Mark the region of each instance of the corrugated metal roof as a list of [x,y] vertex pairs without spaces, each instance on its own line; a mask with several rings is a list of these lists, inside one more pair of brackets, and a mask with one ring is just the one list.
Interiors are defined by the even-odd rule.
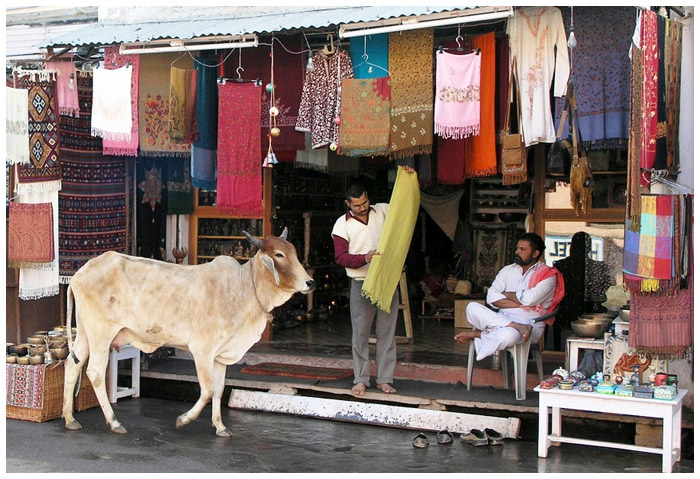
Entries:
[[51,44],[55,38],[61,37],[77,30],[86,27],[85,23],[78,24],[69,24],[38,26],[20,25],[8,26],[5,31],[6,42],[5,45],[5,58],[12,60],[42,58],[44,52],[32,45],[45,44]]
[[109,23],[97,23],[65,35],[58,36],[35,46],[39,48],[64,45],[83,46],[95,46],[126,42],[139,42],[175,38],[186,39],[199,37],[240,35],[248,33],[269,33],[301,29],[322,28],[342,24],[373,21],[406,16],[421,15],[474,8],[410,6],[372,6],[370,7],[339,7],[298,12],[274,13],[263,15],[201,19],[192,19],[168,22],[150,22],[125,24]]

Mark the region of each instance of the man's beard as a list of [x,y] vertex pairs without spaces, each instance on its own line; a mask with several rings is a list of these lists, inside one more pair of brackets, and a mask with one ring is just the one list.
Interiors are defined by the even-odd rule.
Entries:
[[515,259],[514,260],[515,264],[517,264],[521,266],[528,266],[534,263],[535,259],[536,258],[532,258],[528,261],[523,260],[522,258],[517,255],[515,255]]

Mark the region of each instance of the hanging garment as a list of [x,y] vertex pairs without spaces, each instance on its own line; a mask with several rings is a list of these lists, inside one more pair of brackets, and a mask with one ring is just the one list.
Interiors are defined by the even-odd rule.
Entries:
[[53,212],[51,203],[31,204],[11,202],[9,206],[8,237],[8,266],[17,268],[38,269],[50,269],[54,259],[55,239],[53,232]]
[[197,71],[197,97],[196,110],[198,133],[198,139],[192,146],[191,169],[191,182],[193,186],[206,190],[216,190],[216,160],[218,105],[217,68],[218,59],[216,54],[201,54],[194,66]]
[[97,69],[93,70],[93,95],[91,127],[92,131],[92,136],[96,136],[124,141],[129,140],[132,129],[131,90],[132,69],[130,65],[115,70]]
[[65,115],[76,117],[79,115],[79,109],[77,90],[76,84],[77,80],[77,73],[74,61],[50,61],[45,63],[44,70],[55,70],[57,73],[56,95],[58,114]]
[[432,153],[433,137],[433,49],[434,33],[433,29],[420,29],[411,31],[398,32],[389,34],[389,68],[392,78],[390,156],[393,159],[407,158],[417,154],[428,154]]
[[669,170],[676,171],[679,166],[679,149],[678,145],[679,125],[680,101],[681,64],[682,52],[682,39],[683,23],[667,19],[665,61],[667,117],[667,143],[668,157],[667,164]]
[[[647,169],[653,168],[656,154],[657,120],[656,116],[649,113],[658,111],[658,43],[656,13],[648,10],[642,10],[639,17],[640,37],[640,46],[642,54],[643,76],[641,91],[641,102],[640,159],[640,167]],[[648,175],[641,175],[640,184],[645,187],[649,184]]]
[[540,142],[553,143],[556,138],[551,111],[550,98],[550,89],[554,80],[553,94],[556,98],[565,95],[569,74],[569,61],[566,35],[560,10],[555,7],[522,7],[517,9],[515,15],[508,19],[507,33],[510,39],[510,59],[517,58],[522,107],[522,130],[526,147]]
[[[581,86],[576,92],[576,102],[581,139],[585,150],[618,149],[627,148],[629,135],[630,93],[630,69],[629,46],[635,27],[635,8],[614,6],[574,6],[575,36],[578,44],[571,52],[571,75],[574,85]],[[565,101],[562,98],[555,100],[556,106],[555,124],[559,124]],[[559,7],[563,14],[565,29],[569,32],[570,22],[570,7]]]
[[444,138],[462,139],[479,133],[480,121],[480,81],[481,55],[477,52],[465,55],[452,54],[445,51],[437,51],[436,56],[436,76],[435,113],[434,117],[436,134]]
[[17,164],[29,164],[29,141],[28,124],[29,120],[28,99],[28,90],[8,87],[6,87],[6,160],[10,165]]
[[327,172],[329,171],[329,149],[313,149],[311,145],[311,135],[306,132],[305,137],[306,141],[304,150],[299,150],[296,154],[295,167],[302,168],[306,168],[318,171]]
[[[389,38],[388,34],[376,34],[368,36],[350,38],[350,46],[349,50],[354,70],[354,77],[358,79],[366,79],[382,77],[388,75],[390,71],[388,61],[388,44]],[[363,58],[366,53],[367,59]]]
[[168,131],[170,139],[173,143],[193,143],[197,141],[198,135],[196,112],[197,69],[183,69],[172,66],[170,70],[170,85]]
[[[53,252],[53,258],[50,264],[40,269],[20,269],[19,274],[19,291],[18,295],[20,299],[27,300],[39,299],[58,295],[59,289],[58,242],[53,241],[51,245]],[[58,191],[44,191],[40,192],[30,192],[22,194],[16,199],[19,203],[38,204],[50,204],[52,211],[58,211]],[[58,215],[53,215],[51,226],[53,238],[58,237]]]
[[464,189],[442,196],[432,196],[421,192],[420,203],[430,217],[440,228],[450,240],[454,240],[459,220],[459,208],[461,200],[465,190]]
[[167,172],[166,177],[167,181],[166,185],[167,191],[167,214],[182,214],[187,215],[194,212],[194,191],[190,179],[189,159],[178,157],[166,158]]
[[262,177],[260,147],[260,103],[261,87],[251,83],[230,83],[218,84],[218,160],[217,183],[217,207],[219,212],[244,217],[258,217],[262,215]]
[[666,21],[664,17],[657,15],[656,19],[657,25],[657,42],[658,50],[657,59],[658,63],[657,88],[657,100],[656,121],[657,125],[656,144],[654,163],[654,169],[660,170],[664,170],[668,168],[667,159],[668,154],[667,145],[667,117],[665,61]]
[[334,120],[340,115],[341,94],[341,83],[344,78],[354,78],[351,58],[345,50],[337,49],[335,53],[330,55],[325,55],[319,52],[312,59],[314,69],[306,73],[296,126],[297,131],[310,132],[312,137],[312,148],[318,148],[338,143],[339,127]]
[[496,135],[496,120],[495,116],[496,106],[496,45],[495,34],[493,32],[472,38],[470,43],[471,49],[481,49],[480,104],[480,129],[479,134],[468,137],[465,142],[465,174],[466,178],[493,176],[497,174]]
[[140,71],[139,108],[139,116],[140,150],[142,156],[170,156],[174,155],[188,157],[192,154],[190,144],[185,143],[179,144],[173,143],[170,139],[168,131],[169,115],[169,83],[171,65],[186,69],[192,68],[192,61],[189,56],[178,53],[167,54],[144,55],[141,59]]
[[465,178],[465,158],[466,140],[462,139],[446,139],[438,136],[437,141],[437,180],[438,184],[445,184],[449,185],[462,184]]
[[377,249],[381,254],[372,258],[367,275],[362,287],[362,295],[367,298],[380,309],[386,312],[390,312],[391,303],[397,287],[410,245],[420,203],[420,191],[416,173],[407,173],[403,168],[399,168],[383,229],[379,241]]
[[119,54],[119,46],[110,46],[104,48],[105,68],[109,70],[121,68],[125,66],[131,66],[132,70],[131,77],[131,118],[132,128],[128,139],[119,140],[117,139],[104,138],[103,143],[103,154],[107,155],[130,156],[137,156],[139,143],[139,87],[140,65],[140,55],[123,55]]
[[390,102],[391,92],[389,76],[371,79],[343,79],[342,86],[344,98],[341,104],[339,138],[338,149],[340,154],[351,156],[383,156],[388,155],[390,126]]
[[28,90],[28,109],[29,117],[28,128],[30,153],[29,158],[31,162],[17,165],[17,178],[16,191],[19,193],[57,191],[61,189],[61,171],[58,159],[60,148],[58,137],[56,106],[56,71],[22,70],[17,69],[15,73],[15,84],[17,88]]
[[643,176],[640,172],[641,159],[642,100],[643,78],[643,56],[641,50],[633,43],[630,48],[631,67],[630,78],[630,102],[629,141],[627,164],[627,179],[626,212],[625,216],[628,222],[627,227],[638,232],[641,212],[641,191],[640,186]]
[[324,157],[327,161],[328,174],[332,176],[348,178],[356,177],[360,171],[361,158],[357,157],[342,156],[334,152],[327,149],[315,150],[319,152],[323,151],[325,153]]

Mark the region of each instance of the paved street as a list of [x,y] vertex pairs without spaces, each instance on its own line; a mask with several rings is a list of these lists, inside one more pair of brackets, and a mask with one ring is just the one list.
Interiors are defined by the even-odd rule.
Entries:
[[[465,472],[472,473],[540,473],[609,472],[660,473],[661,456],[571,445],[552,448],[548,459],[539,459],[535,442],[507,440],[503,446],[474,447],[457,440],[449,445],[437,445],[434,433],[427,433],[431,444],[427,449],[415,449],[411,442],[417,431],[298,417],[288,415],[223,409],[223,420],[237,435],[232,438],[218,438],[210,422],[210,406],[206,408],[198,420],[180,430],[175,428],[175,418],[190,407],[191,403],[145,398],[119,400],[114,409],[118,418],[129,432],[125,436],[110,433],[99,407],[76,414],[76,418],[83,426],[82,431],[66,431],[61,418],[41,424],[6,419],[6,473],[54,472],[65,473],[166,473],[237,472],[276,473],[289,472],[346,473],[351,472],[410,473]],[[675,472],[693,472],[693,462],[686,460],[676,464]]]

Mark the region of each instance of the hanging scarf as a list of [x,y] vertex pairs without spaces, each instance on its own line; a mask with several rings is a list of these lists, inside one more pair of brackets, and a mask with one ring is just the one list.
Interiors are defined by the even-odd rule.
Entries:
[[25,70],[17,69],[15,73],[15,82],[17,88],[28,90],[28,106],[29,120],[28,125],[30,156],[30,163],[17,165],[18,181],[16,188],[17,193],[56,191],[61,190],[61,172],[58,160],[59,149],[55,94],[56,88],[56,71]]
[[129,65],[115,70],[97,69],[93,71],[93,96],[91,126],[93,136],[124,141],[129,140],[132,129],[131,88],[132,69]]
[[409,157],[418,154],[431,154],[433,144],[433,53],[434,31],[427,28],[418,30],[390,33],[389,38],[389,68],[392,78],[390,156],[393,159]]
[[[643,76],[641,104],[642,111],[640,137],[641,142],[640,151],[640,167],[647,169],[653,168],[656,153],[657,119],[655,114],[658,110],[658,45],[656,13],[647,9],[640,12],[641,34],[640,38],[643,61]],[[648,175],[641,175],[641,186],[647,186],[649,182]]]
[[59,116],[59,139],[61,147],[60,154],[60,163],[63,159],[76,155],[90,157],[101,157],[103,149],[103,138],[91,135],[91,116],[93,97],[93,71],[79,71],[76,84],[80,107],[80,115],[75,117],[63,115]]
[[190,179],[189,160],[184,158],[176,157],[166,158],[167,170],[167,192],[168,196],[167,201],[167,214],[190,214],[194,212],[194,191]]
[[495,117],[496,105],[496,45],[495,34],[493,32],[476,37],[471,40],[471,48],[481,50],[480,103],[480,131],[478,135],[471,136],[466,139],[465,152],[465,174],[467,178],[489,176],[494,176],[498,173],[496,150],[496,121]]
[[216,162],[218,106],[217,73],[216,65],[218,61],[216,55],[208,54],[202,54],[194,65],[197,72],[197,86],[196,119],[198,130],[198,139],[192,146],[191,171],[191,181],[193,186],[206,190],[216,190]]
[[9,164],[29,164],[29,143],[28,124],[29,120],[28,101],[28,91],[25,89],[21,89],[6,87],[6,158]]
[[410,245],[420,203],[420,191],[416,174],[406,172],[403,168],[399,168],[377,250],[383,254],[373,257],[365,280],[362,287],[362,295],[367,298],[380,309],[386,312],[390,312],[391,302],[397,287]]
[[451,185],[464,183],[465,178],[465,156],[466,140],[460,139],[446,139],[438,136],[437,141],[437,180],[438,184],[446,184]]
[[667,159],[668,154],[667,145],[667,108],[666,99],[665,50],[666,28],[666,19],[658,14],[656,19],[657,23],[658,65],[657,90],[657,103],[656,120],[657,124],[656,143],[656,147],[654,163],[654,168],[658,170],[664,170],[668,168]]
[[437,51],[436,56],[435,128],[436,134],[444,138],[461,139],[479,133],[480,123],[480,79],[481,55],[477,52],[465,55],[456,55],[443,51]]
[[307,132],[305,135],[305,149],[296,152],[295,167],[312,169],[317,171],[328,172],[329,168],[329,149],[313,149],[311,145],[311,135]]
[[[388,61],[388,34],[378,34],[374,35],[359,37],[354,37],[350,39],[350,54],[354,70],[354,77],[358,79],[368,79],[382,77],[388,75],[389,68]],[[366,52],[367,59],[363,58]]]
[[668,169],[672,171],[677,171],[679,166],[679,150],[678,146],[679,124],[682,45],[682,35],[683,27],[682,23],[668,19],[666,31],[666,46],[665,53],[666,57],[665,61],[667,118],[667,143],[668,159],[667,161]]
[[339,140],[339,152],[348,156],[384,156],[388,154],[390,119],[390,101],[391,93],[389,77],[370,79],[343,79],[342,84],[344,98],[341,104]]
[[130,101],[131,107],[131,120],[132,128],[129,138],[125,140],[121,140],[104,138],[103,145],[103,154],[107,155],[130,156],[137,156],[139,143],[139,87],[140,65],[140,55],[125,55],[119,54],[119,46],[105,47],[104,53],[105,63],[105,68],[109,70],[114,69],[118,69],[127,66],[131,66],[132,70],[131,79],[131,97]]
[[58,111],[60,115],[66,115],[75,117],[79,116],[79,108],[77,90],[77,71],[73,61],[53,61],[45,63],[45,70],[55,70],[57,74],[56,95]]
[[[565,286],[564,279],[560,271],[556,268],[544,265],[537,268],[531,277],[528,286],[531,290],[540,282],[554,276],[556,277],[556,283],[551,305],[549,307],[545,312],[544,308],[540,305],[536,305],[532,307],[522,307],[526,309],[530,309],[535,311],[540,315],[549,314],[555,310],[565,296]],[[556,317],[551,317],[544,322],[550,326],[554,323]]]
[[450,240],[454,240],[459,220],[459,208],[461,200],[465,190],[461,190],[442,196],[432,196],[421,192],[420,204],[433,221],[437,224]]
[[17,268],[38,269],[50,269],[54,256],[53,214],[52,203],[30,204],[11,202],[9,207],[8,240],[8,266]]
[[196,113],[197,69],[183,69],[172,66],[170,70],[169,122],[168,123],[170,140],[174,143],[192,143],[197,141],[198,134],[197,130]]
[[332,176],[348,178],[359,176],[361,160],[361,157],[351,157],[338,155],[336,152],[324,149],[322,150],[312,150],[315,152],[326,152],[319,160],[315,159],[306,161],[322,162],[325,158],[327,162],[328,175]]
[[186,143],[180,144],[173,143],[170,139],[168,131],[169,113],[169,88],[170,68],[176,64],[179,68],[188,69],[192,67],[192,60],[187,56],[177,53],[163,54],[145,55],[141,58],[139,86],[139,116],[140,148],[142,156],[181,156],[188,157],[191,153],[190,145]]
[[[505,59],[510,58],[510,48],[508,36],[496,38],[496,56],[499,60],[497,63],[496,74],[496,89],[497,93],[496,108],[496,124],[500,131],[501,125],[505,125],[510,103],[508,90],[510,71],[510,67],[507,62],[500,59]],[[502,164],[501,158],[502,154],[502,150],[501,146],[502,140],[499,134],[496,137],[496,151],[497,167]]]
[[262,215],[262,177],[260,151],[260,126],[259,121],[261,104],[260,100],[261,88],[251,83],[240,84],[231,82],[224,84],[218,84],[218,160],[217,183],[217,207],[220,212],[243,217],[258,217]]
[[639,223],[641,212],[641,191],[640,186],[641,180],[640,172],[642,115],[643,61],[642,51],[633,43],[630,48],[631,57],[630,90],[630,102],[629,143],[627,163],[627,180],[626,213],[627,227],[634,231],[639,231]]
[[[20,269],[19,276],[19,298],[25,300],[31,300],[58,295],[59,291],[59,273],[58,258],[59,254],[57,241],[52,241],[51,246],[53,250],[51,263],[42,267],[41,269]],[[45,191],[41,192],[32,192],[20,195],[17,200],[19,203],[38,204],[50,204],[52,211],[58,211],[58,191]],[[58,215],[52,215],[52,221],[51,226],[53,239],[58,237]]]

